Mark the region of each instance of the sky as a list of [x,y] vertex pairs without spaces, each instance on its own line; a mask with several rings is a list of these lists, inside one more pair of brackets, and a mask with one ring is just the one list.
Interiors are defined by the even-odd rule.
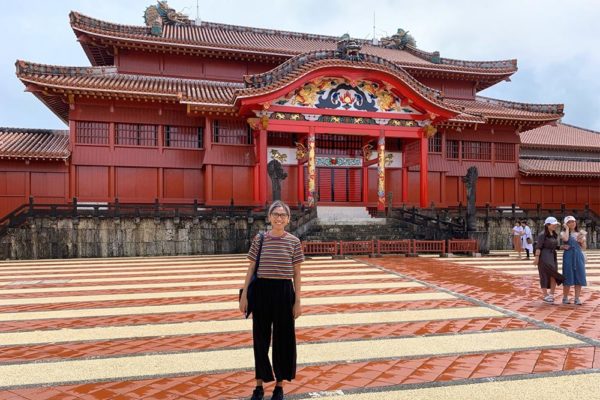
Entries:
[[[442,57],[476,61],[517,59],[519,69],[511,78],[479,93],[484,96],[527,103],[561,103],[565,105],[565,123],[600,132],[600,0],[594,0],[419,0],[408,1],[390,0],[350,1],[345,0],[170,0],[169,6],[194,18],[198,15],[204,21],[337,36],[348,33],[355,38],[367,39],[392,35],[399,27],[408,30],[416,40],[418,48],[427,51],[440,51]],[[90,66],[89,62],[70,27],[68,15],[71,10],[102,20],[128,25],[143,25],[143,12],[148,5],[156,4],[155,0],[23,0],[11,2],[0,15],[0,22],[3,27],[2,54],[0,65],[0,127],[66,129],[66,125],[30,93],[24,92],[24,85],[16,78],[14,62],[18,59],[47,64],[71,66]]]

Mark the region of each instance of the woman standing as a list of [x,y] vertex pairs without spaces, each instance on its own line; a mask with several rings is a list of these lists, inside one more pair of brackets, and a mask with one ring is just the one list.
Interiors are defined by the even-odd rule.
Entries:
[[537,265],[540,279],[540,284],[543,294],[543,301],[547,303],[553,303],[555,290],[556,286],[562,284],[564,279],[558,271],[557,259],[558,237],[556,230],[559,224],[555,217],[547,217],[544,223],[544,232],[539,235],[537,240],[535,252],[534,265]]
[[520,259],[522,259],[522,239],[521,239],[524,234],[524,231],[519,220],[518,220],[514,222],[516,223],[512,229],[513,246],[515,251],[517,251],[519,260]]
[[[295,319],[301,315],[301,279],[300,268],[304,258],[300,240],[284,230],[290,219],[290,208],[282,201],[274,201],[267,212],[272,229],[265,234],[257,267],[257,277],[253,289],[254,297],[252,310],[253,320],[253,341],[256,385],[251,400],[261,400],[264,396],[263,382],[277,381],[271,399],[284,400],[283,380],[291,381],[296,376],[296,354]],[[260,246],[260,236],[256,235],[248,253],[250,263],[240,301],[240,311],[245,313],[248,306],[247,297],[247,289],[253,273]],[[272,367],[268,355],[272,333],[273,338]]]
[[585,235],[578,232],[577,228],[576,219],[572,216],[567,216],[564,220],[564,230],[561,234],[561,239],[564,243],[563,264],[563,275],[565,279],[563,289],[563,304],[570,304],[569,296],[571,286],[575,286],[574,290],[575,294],[574,302],[577,306],[582,304],[580,297],[582,286],[587,286],[585,267],[585,256],[583,252],[586,248],[586,240]]
[[522,246],[526,253],[526,257],[529,261],[530,257],[530,254],[534,253],[533,252],[533,238],[531,230],[528,226],[526,221],[528,220],[524,219],[521,221],[521,225],[524,233],[522,237],[521,235],[522,241]]

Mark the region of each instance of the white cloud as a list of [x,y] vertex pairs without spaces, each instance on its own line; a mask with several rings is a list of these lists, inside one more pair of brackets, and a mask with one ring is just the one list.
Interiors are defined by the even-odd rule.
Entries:
[[[415,36],[419,48],[429,51],[440,50],[442,57],[475,60],[518,59],[519,70],[509,82],[484,91],[483,95],[510,100],[538,103],[565,103],[565,122],[600,131],[600,78],[600,54],[596,43],[600,35],[600,9],[596,0],[575,0],[568,2],[557,0],[524,0],[487,1],[465,0],[435,0],[423,1],[373,0],[367,3],[336,0],[307,1],[271,0],[240,1],[226,0],[202,0],[200,4],[200,18],[208,21],[339,36],[344,33],[360,38],[373,37],[373,11],[376,15],[377,36],[393,34],[400,27],[408,30]],[[148,5],[154,4],[154,0],[65,0],[59,1],[31,0],[27,2],[15,2],[0,15],[0,22],[9,36],[3,43],[3,56],[0,62],[0,88],[3,94],[0,106],[0,126],[64,128],[63,124],[31,94],[23,92],[23,86],[14,76],[14,60],[19,59],[61,65],[90,65],[69,26],[68,15],[72,9],[99,19],[130,25],[143,25],[142,15]],[[169,5],[196,18],[196,0],[170,0]]]

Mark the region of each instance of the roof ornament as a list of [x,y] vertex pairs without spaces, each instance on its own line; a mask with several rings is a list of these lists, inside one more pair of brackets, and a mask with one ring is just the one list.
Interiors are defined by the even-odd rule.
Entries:
[[152,35],[158,36],[162,35],[162,27],[165,25],[192,25],[192,22],[187,15],[176,11],[168,6],[168,2],[158,0],[156,5],[152,5],[147,7],[144,14],[144,18],[146,26],[151,27],[151,31]]
[[363,60],[364,56],[360,54],[361,46],[354,38],[353,40],[347,32],[340,39],[337,43],[337,47],[336,56],[342,59],[352,61],[359,61]]
[[408,45],[415,48],[417,47],[416,42],[413,36],[403,29],[399,28],[396,33],[390,37],[381,38],[381,44],[383,47],[395,49],[402,50]]

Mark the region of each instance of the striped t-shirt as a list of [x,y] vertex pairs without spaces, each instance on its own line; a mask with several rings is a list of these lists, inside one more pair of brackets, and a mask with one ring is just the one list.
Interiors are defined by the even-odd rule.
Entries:
[[[300,240],[286,231],[281,237],[271,236],[269,232],[265,234],[257,274],[258,278],[285,279],[292,279],[294,270],[293,265],[304,262],[304,256],[301,245]],[[258,249],[260,244],[260,235],[256,235],[251,246],[247,257],[249,260],[256,261]]]

